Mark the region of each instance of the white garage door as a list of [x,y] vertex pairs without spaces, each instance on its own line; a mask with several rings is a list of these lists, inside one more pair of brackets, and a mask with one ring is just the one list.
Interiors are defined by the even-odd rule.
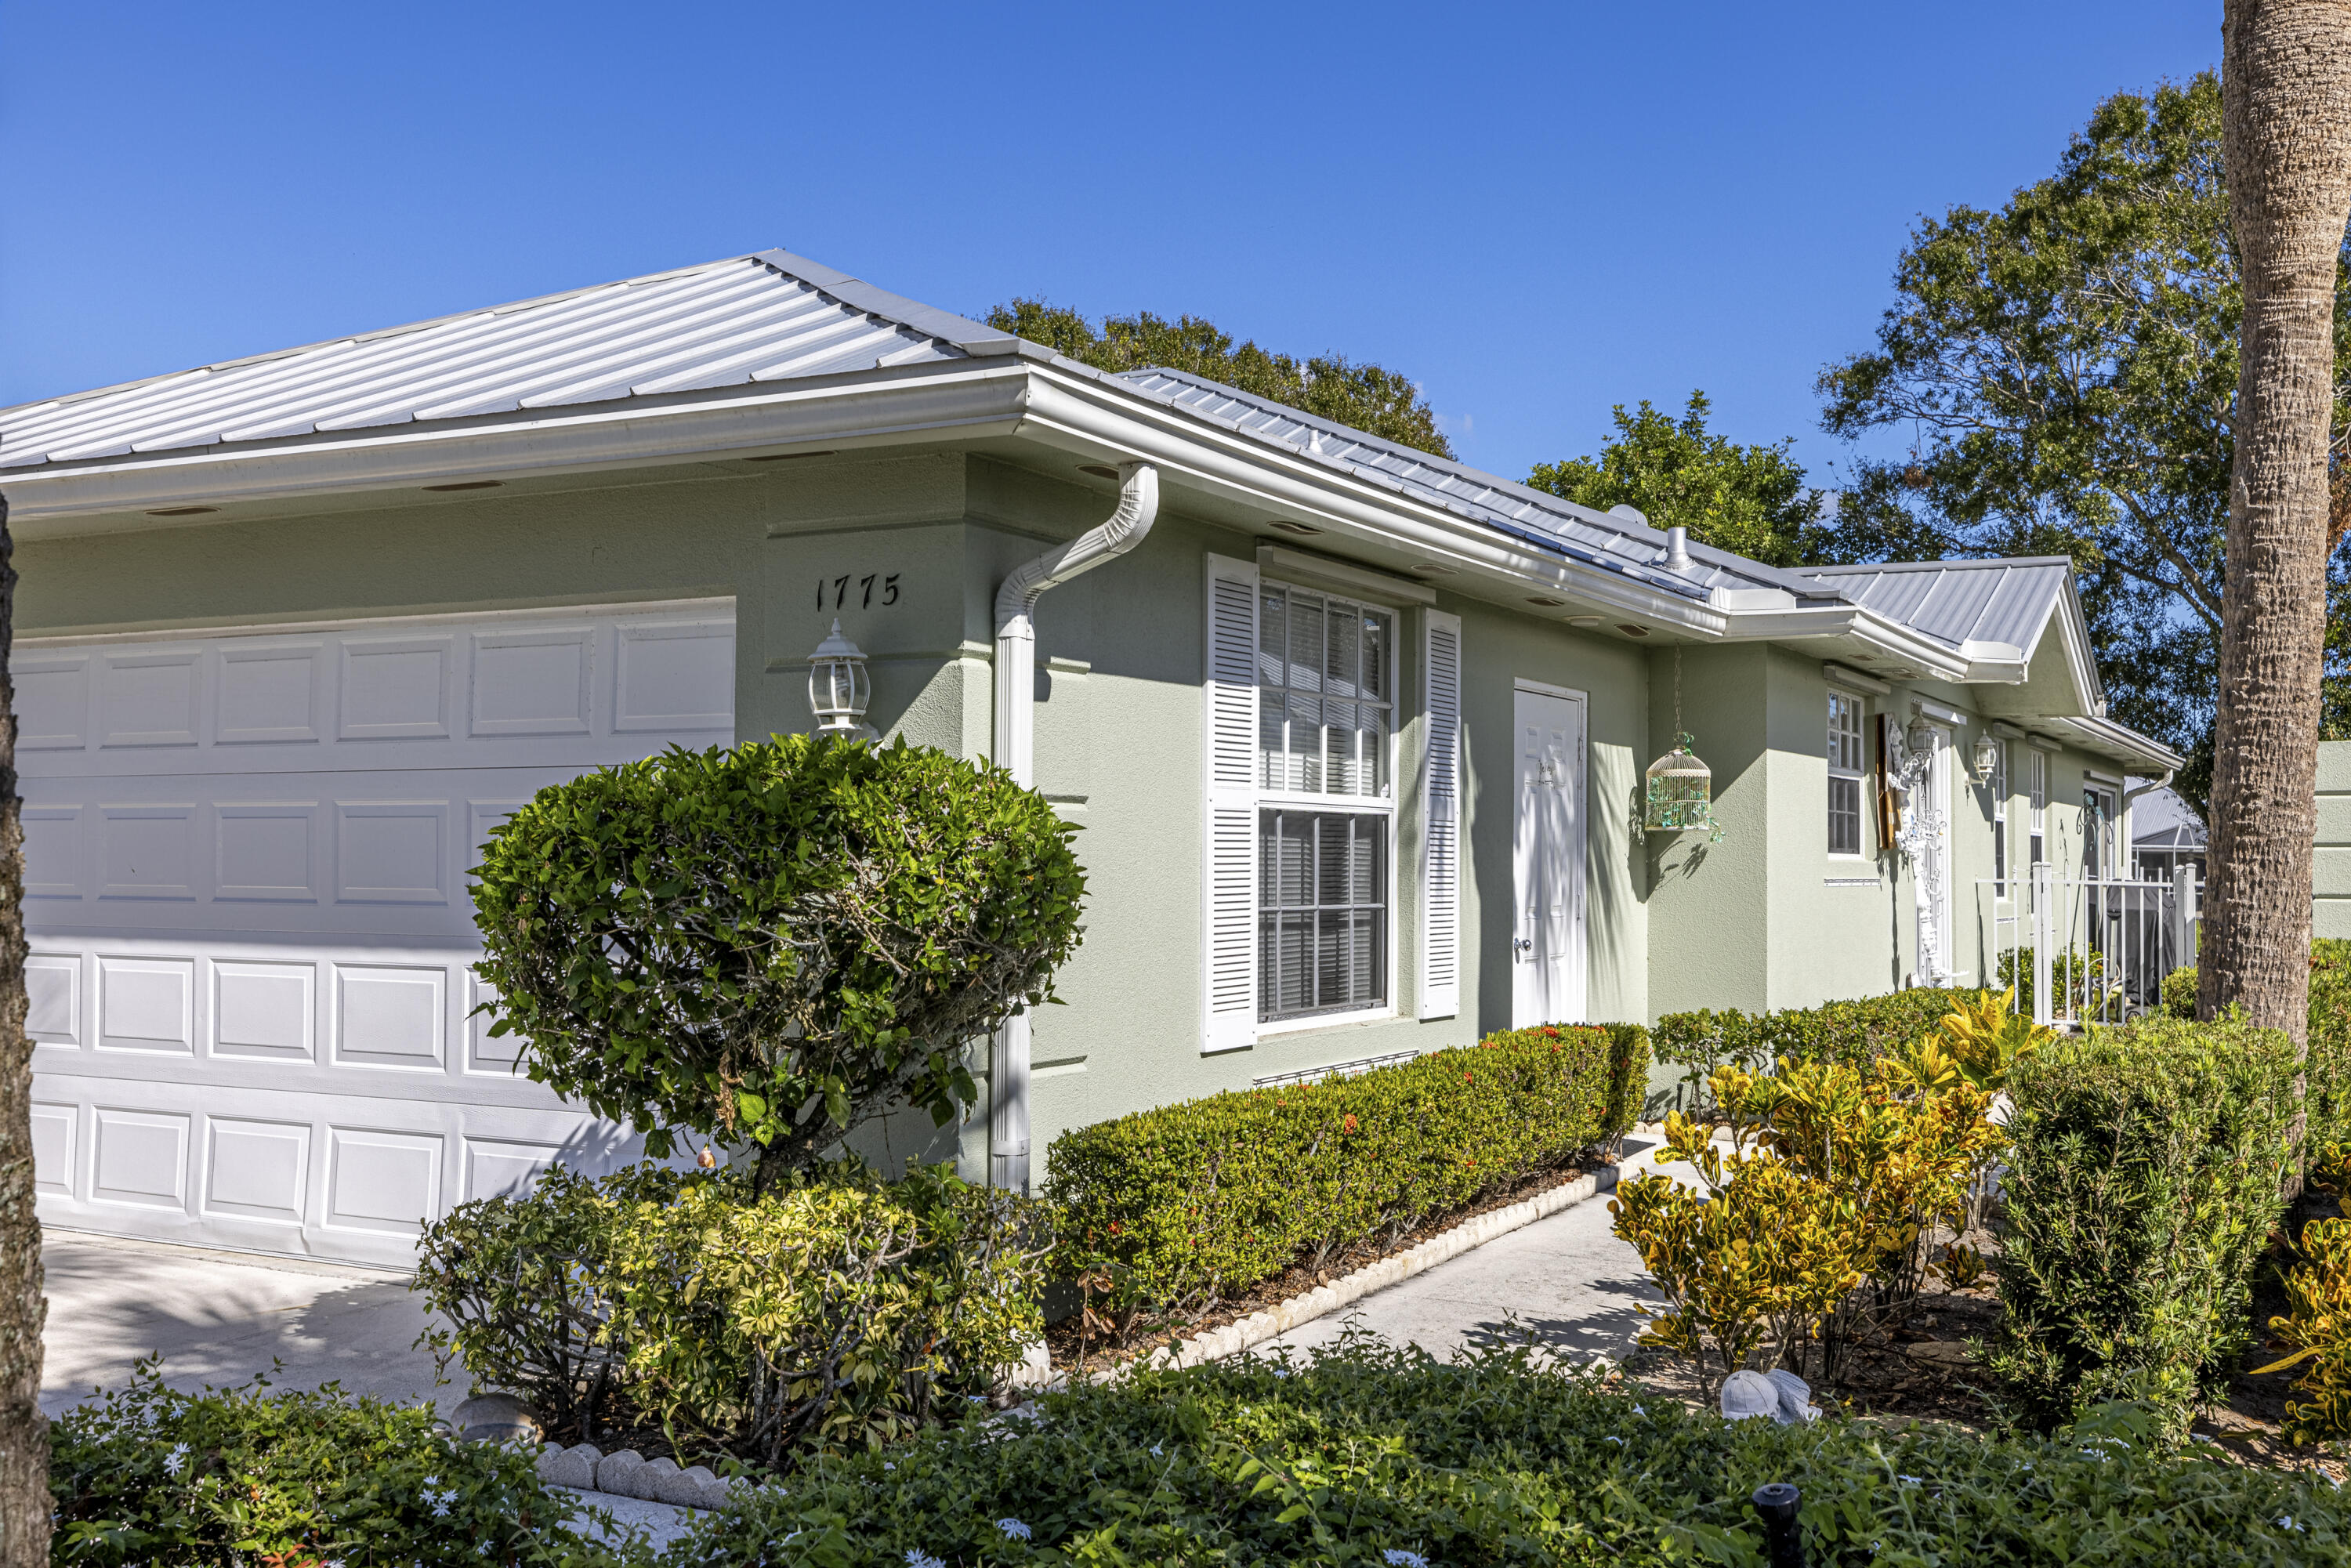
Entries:
[[701,747],[733,739],[734,622],[731,600],[487,616],[422,617],[186,637],[20,641],[16,670],[23,779],[35,1132],[41,1218],[62,1226],[218,1247],[397,1264],[409,1260],[420,1223],[460,1201],[515,1188],[552,1160],[597,1171],[636,1156],[635,1141],[514,1072],[514,1046],[469,1014],[479,995],[466,873],[488,829],[547,783],[679,743]]

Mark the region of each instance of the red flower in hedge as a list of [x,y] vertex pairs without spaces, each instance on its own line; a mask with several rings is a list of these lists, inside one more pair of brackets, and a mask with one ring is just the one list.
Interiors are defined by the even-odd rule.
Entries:
[[1113,1221],[1108,1226],[1109,1233],[1113,1236],[1121,1234],[1122,1227],[1120,1222]]
[[1343,1131],[1349,1133],[1356,1132],[1358,1126],[1357,1118],[1351,1113],[1344,1117],[1343,1124]]

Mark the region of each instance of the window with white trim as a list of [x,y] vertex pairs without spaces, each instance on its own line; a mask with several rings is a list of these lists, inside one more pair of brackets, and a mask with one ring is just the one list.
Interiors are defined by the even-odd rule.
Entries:
[[2009,747],[2006,739],[1996,737],[1992,738],[1993,768],[1991,783],[1992,808],[1995,897],[2008,897],[2008,813]]
[[1394,615],[1386,611],[1311,590],[1263,582],[1259,599],[1259,1020],[1269,1022],[1379,1009],[1390,1002],[1390,914],[1395,807],[1392,779]]
[[2039,863],[2046,860],[2047,756],[2035,747],[2030,754],[2030,769],[2029,865]]
[[1859,855],[1862,852],[1862,810],[1864,759],[1861,705],[1859,697],[1833,691],[1828,694],[1826,754],[1828,772],[1827,799],[1828,852],[1834,855]]

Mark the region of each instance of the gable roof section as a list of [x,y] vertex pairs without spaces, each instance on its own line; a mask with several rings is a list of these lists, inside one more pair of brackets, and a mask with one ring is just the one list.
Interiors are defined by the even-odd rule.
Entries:
[[1676,574],[1665,569],[1663,531],[1564,501],[1555,496],[1331,422],[1187,372],[1155,366],[1111,378],[1161,401],[1258,438],[1287,445],[1309,458],[1484,524],[1545,550],[1639,580],[1646,587],[1723,607],[1740,607],[1746,595],[1786,604],[1780,595],[1830,601],[1843,596],[1839,589],[1694,542],[1687,545],[1694,570]]
[[1920,632],[1970,657],[2012,661],[2029,659],[2071,585],[2072,569],[2066,557],[1854,565],[1805,569],[1800,573],[1889,621]]
[[1012,351],[1018,340],[783,252],[769,252],[515,303],[0,411],[0,470],[509,413]]

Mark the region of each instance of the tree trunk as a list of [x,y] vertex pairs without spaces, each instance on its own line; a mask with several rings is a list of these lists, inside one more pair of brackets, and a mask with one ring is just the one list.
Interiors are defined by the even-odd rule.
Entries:
[[36,1568],[48,1562],[52,1508],[47,1481],[49,1450],[47,1421],[39,1408],[46,1308],[30,1128],[31,1046],[26,1035],[25,939],[21,904],[23,876],[21,814],[14,753],[16,732],[9,656],[13,633],[14,570],[5,498],[0,496],[0,1568]]
[[2333,319],[2336,263],[2351,207],[2351,0],[2227,0],[2223,26],[2223,134],[2231,221],[2242,267],[2244,310],[2226,559],[2206,914],[2199,956],[2199,1017],[2241,1003],[2252,1022],[2287,1031],[2300,1050],[2306,1046],[2315,768],[2325,624],[2329,497],[2326,460],[2333,402]]

